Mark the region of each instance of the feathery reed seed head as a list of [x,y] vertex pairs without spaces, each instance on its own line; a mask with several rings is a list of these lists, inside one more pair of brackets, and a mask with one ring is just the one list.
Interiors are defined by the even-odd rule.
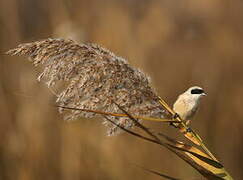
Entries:
[[[130,66],[125,59],[117,56],[108,50],[95,44],[78,44],[71,40],[55,39],[48,39],[31,43],[21,44],[15,49],[6,52],[11,55],[23,55],[28,56],[31,62],[36,66],[43,65],[44,71],[39,75],[38,80],[44,79],[50,89],[59,82],[63,82],[64,85],[57,94],[57,103],[62,106],[73,107],[83,109],[97,110],[105,112],[122,113],[118,106],[112,102],[115,102],[132,115],[141,116],[150,116],[161,118],[166,114],[165,110],[161,107],[158,101],[158,97],[150,85],[148,77],[142,72]],[[94,113],[75,110],[67,110],[64,116],[66,120],[72,120],[81,117],[85,117],[90,118],[98,115]],[[130,128],[134,126],[134,122],[127,117],[118,117],[108,116],[111,120],[125,128]],[[108,134],[113,135],[117,133],[120,128],[104,119],[104,124],[108,126]],[[63,112],[63,108],[59,108],[60,112]]]

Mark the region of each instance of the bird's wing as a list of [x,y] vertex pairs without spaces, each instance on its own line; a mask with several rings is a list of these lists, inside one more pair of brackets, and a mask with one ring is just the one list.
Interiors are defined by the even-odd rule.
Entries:
[[[112,102],[115,102],[132,115],[142,116],[146,116],[162,118],[165,114],[165,110],[160,105],[156,94],[152,88],[146,75],[141,71],[130,66],[125,59],[117,56],[113,53],[106,49],[94,44],[78,44],[71,40],[57,39],[45,39],[47,40],[38,41],[19,45],[18,47],[7,52],[7,54],[14,55],[23,55],[28,56],[30,60],[35,66],[42,65],[43,67],[43,72],[39,75],[38,80],[44,80],[47,84],[49,88],[51,88],[58,83],[62,82],[63,86],[58,86],[60,91],[57,94],[57,103],[62,106],[73,107],[83,109],[98,110],[108,112],[118,113],[122,111]],[[71,120],[80,117],[92,117],[97,114],[75,110],[71,110],[65,115],[65,119]],[[126,117],[114,117],[108,116],[115,122],[125,127],[131,127],[135,124]],[[106,121],[105,122],[109,127],[109,133],[114,134],[117,128]]]

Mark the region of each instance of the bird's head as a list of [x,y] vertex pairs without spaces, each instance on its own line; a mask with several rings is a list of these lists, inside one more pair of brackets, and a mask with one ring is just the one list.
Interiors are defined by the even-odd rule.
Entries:
[[185,94],[189,96],[194,100],[196,101],[200,99],[204,96],[206,96],[206,94],[202,88],[198,86],[192,86],[194,87],[190,87],[184,94]]

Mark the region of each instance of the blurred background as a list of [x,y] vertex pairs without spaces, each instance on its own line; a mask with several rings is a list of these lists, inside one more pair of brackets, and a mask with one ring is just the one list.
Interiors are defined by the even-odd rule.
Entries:
[[[139,68],[151,77],[153,85],[161,97],[171,104],[176,100],[177,95],[191,86],[196,85],[202,86],[209,95],[202,100],[201,108],[191,125],[201,136],[209,148],[224,165],[233,177],[237,179],[243,179],[243,119],[242,101],[243,97],[243,2],[239,0],[230,1],[226,0],[130,0],[41,0],[0,0],[0,7],[0,146],[0,179],[6,180],[11,179],[23,180],[54,179],[64,180],[89,179],[113,180],[136,179],[160,179],[160,177],[147,173],[132,164],[137,164],[181,179],[202,179],[201,175],[180,159],[166,150],[131,136],[125,133],[114,137],[106,137],[106,129],[102,125],[100,119],[84,119],[68,123],[63,121],[62,117],[52,105],[55,99],[44,83],[37,83],[36,78],[40,68],[34,68],[24,57],[8,57],[2,53],[16,46],[20,43],[34,41],[50,37],[70,38],[78,42],[90,42],[97,43],[109,49],[118,55],[128,59],[131,64]],[[184,139],[174,129],[159,123],[146,123],[147,125],[172,136]]]

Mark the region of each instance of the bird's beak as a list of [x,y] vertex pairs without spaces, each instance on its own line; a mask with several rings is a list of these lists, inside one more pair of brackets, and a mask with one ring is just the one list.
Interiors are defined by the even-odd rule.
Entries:
[[202,93],[203,96],[207,96],[207,94],[206,93]]

